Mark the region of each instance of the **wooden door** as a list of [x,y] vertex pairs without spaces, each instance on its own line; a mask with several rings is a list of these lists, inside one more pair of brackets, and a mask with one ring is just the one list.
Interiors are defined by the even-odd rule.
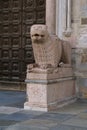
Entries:
[[34,62],[33,54],[32,49],[30,37],[30,29],[31,25],[40,23],[43,24],[45,23],[45,0],[0,0],[0,81],[19,82],[24,82],[26,74],[26,65],[30,63]]

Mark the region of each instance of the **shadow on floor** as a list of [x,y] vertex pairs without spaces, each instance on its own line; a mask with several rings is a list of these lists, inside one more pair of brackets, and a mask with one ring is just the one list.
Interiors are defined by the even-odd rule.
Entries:
[[7,106],[14,107],[23,108],[24,104],[24,103],[26,100],[26,92],[18,91],[0,91],[0,106]]

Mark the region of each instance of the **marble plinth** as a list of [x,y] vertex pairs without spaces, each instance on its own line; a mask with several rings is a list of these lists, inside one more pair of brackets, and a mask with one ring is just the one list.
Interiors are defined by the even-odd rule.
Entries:
[[[28,74],[27,75],[26,83],[27,87],[27,92],[28,100],[24,105],[24,109],[34,110],[41,111],[49,111],[57,109],[57,108],[62,106],[75,100],[75,82],[73,77],[71,68],[61,68],[60,67],[61,71],[59,70],[58,72],[49,74],[50,73],[34,73],[32,72]],[[62,73],[59,73],[60,72]]]

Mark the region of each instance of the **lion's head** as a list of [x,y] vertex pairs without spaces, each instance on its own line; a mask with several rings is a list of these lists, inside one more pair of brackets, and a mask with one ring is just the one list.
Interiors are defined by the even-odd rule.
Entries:
[[31,37],[32,42],[37,44],[42,43],[44,43],[46,40],[48,36],[47,26],[46,25],[42,25],[38,24],[39,25],[34,25],[32,26],[30,31]]

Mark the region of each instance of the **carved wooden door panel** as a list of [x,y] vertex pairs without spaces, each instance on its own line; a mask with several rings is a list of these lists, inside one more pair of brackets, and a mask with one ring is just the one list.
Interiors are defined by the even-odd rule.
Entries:
[[1,75],[0,79],[3,80],[12,81],[17,80],[15,81],[20,81],[21,66],[21,38],[22,36],[21,31],[22,33],[21,26],[21,21],[22,23],[21,14],[21,0],[1,0],[0,2],[1,8],[0,8],[1,10],[0,15],[1,13],[0,20],[0,24],[1,28],[0,31],[1,29],[0,36],[1,40],[0,41],[0,54],[1,52],[0,59],[1,66],[0,69],[0,77]]
[[40,23],[45,23],[45,0],[0,0],[0,81],[16,81],[20,82],[24,81],[26,73],[26,65],[29,63],[34,62],[33,54],[32,49],[30,38],[30,33],[29,35],[31,25],[33,24]]
[[[23,61],[24,66],[21,67],[23,67],[22,76],[25,76],[26,69],[25,65],[26,67],[26,63],[27,64],[34,61],[32,50],[31,42],[30,37],[30,28],[32,24],[38,24],[42,23],[41,24],[45,23],[45,0],[23,0],[23,15],[22,28],[23,32],[22,35],[22,39],[23,55],[24,55],[23,58],[24,58]],[[24,77],[21,78],[24,79]]]

